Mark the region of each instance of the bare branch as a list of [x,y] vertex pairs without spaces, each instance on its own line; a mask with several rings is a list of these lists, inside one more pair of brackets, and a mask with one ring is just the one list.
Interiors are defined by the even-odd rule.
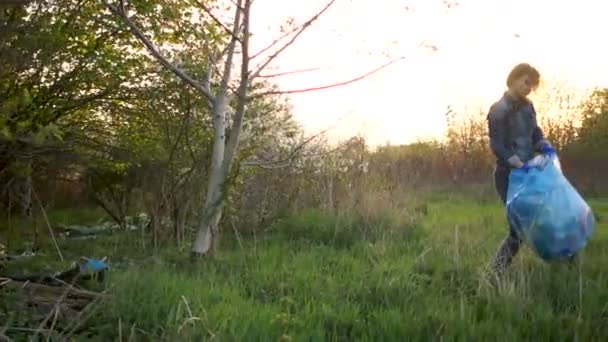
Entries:
[[321,136],[326,133],[329,129],[326,129],[306,139],[291,150],[287,156],[281,159],[272,161],[264,160],[253,160],[245,161],[240,164],[243,166],[254,166],[264,168],[279,168],[288,166],[289,164],[296,156],[302,149],[315,139]]
[[344,146],[338,146],[329,150],[313,153],[302,154],[301,156],[304,157],[309,157],[316,156],[314,157],[321,156],[326,156],[343,150],[344,148]]
[[[234,56],[234,52],[236,44],[239,40],[236,35],[232,35],[231,41],[229,42],[227,50],[227,57],[225,61],[220,89],[218,94],[218,98],[222,97],[225,99],[229,85],[230,81],[232,67],[232,63]],[[242,11],[239,5],[237,7],[233,23],[233,27],[237,28],[240,26],[241,20]]]
[[245,161],[241,162],[241,166],[246,167],[257,167],[263,169],[267,169],[267,170],[284,168],[290,165],[291,163],[291,159],[286,159],[274,162],[269,162],[249,161]]
[[290,94],[307,92],[320,90],[342,86],[350,84],[361,80],[372,75],[389,66],[401,60],[405,59],[405,57],[401,57],[396,59],[395,59],[388,62],[366,73],[355,78],[349,80],[328,85],[309,88],[292,90],[287,90],[283,91],[279,90],[273,91],[269,91],[250,95],[250,99],[276,94]]
[[263,75],[260,74],[258,77],[263,78],[270,78],[284,76],[292,74],[307,72],[316,71],[320,70],[320,68],[308,68],[310,69],[305,69],[290,71],[277,73],[273,74]]
[[[243,11],[244,9],[245,8],[241,6],[240,2],[238,3],[233,0],[230,0],[231,3],[238,8]],[[252,0],[251,3],[253,2]]]
[[294,28],[294,29],[288,32],[287,32],[280,37],[276,39],[267,46],[249,58],[252,60],[256,58],[276,45],[276,44],[292,34],[298,31],[299,28]]
[[104,0],[105,6],[114,14],[120,17],[124,23],[128,26],[130,30],[145,46],[148,50],[162,65],[181,79],[202,93],[209,101],[213,101],[213,97],[209,90],[185,72],[170,62],[159,51],[132,20],[127,15],[124,6],[124,0],[120,0],[120,8],[110,3],[106,0]]
[[330,0],[326,6],[320,11],[303,24],[291,39],[287,42],[273,54],[252,74],[251,79],[252,80],[259,76],[259,75],[264,68],[269,64],[281,53],[296,41],[297,38],[314,22],[325,12],[329,9],[329,8],[336,0]]
[[[256,162],[258,161],[250,162],[245,162],[241,164],[242,166],[257,167],[268,170],[271,170],[283,168],[290,166],[293,160],[292,159],[296,156],[295,155],[290,159],[286,158],[278,161],[264,162]],[[344,148],[339,146],[334,148],[327,151],[320,152],[314,153],[300,154],[299,156],[304,158],[309,157],[313,157],[326,156],[338,152]]]
[[240,38],[233,32],[239,30],[235,26],[234,30],[233,30],[229,28],[224,24],[212,13],[211,9],[206,6],[199,0],[195,0],[196,3],[202,8],[204,12],[208,14],[216,24],[220,26],[224,31],[234,39],[235,39],[240,42]]
[[[227,144],[227,149],[223,164],[224,174],[227,174],[231,165],[238,146],[239,138],[242,126],[246,103],[247,103],[247,94],[249,83],[249,62],[248,53],[250,32],[249,34],[250,20],[250,10],[251,0],[244,0],[243,12],[243,37],[241,42],[242,54],[240,77],[241,77],[239,86],[237,92],[237,102],[234,120],[231,129]],[[239,7],[241,3],[239,0]],[[240,12],[242,10],[236,10]]]

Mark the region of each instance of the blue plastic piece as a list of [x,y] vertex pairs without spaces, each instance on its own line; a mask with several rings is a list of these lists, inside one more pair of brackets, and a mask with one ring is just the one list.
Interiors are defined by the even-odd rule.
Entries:
[[87,261],[81,264],[80,265],[80,271],[83,272],[87,272],[94,273],[107,269],[107,264],[103,261],[96,259],[87,259]]
[[531,162],[537,166],[529,169],[516,169],[511,172],[509,179],[509,186],[507,194],[507,219],[516,232],[532,249],[539,257],[546,261],[557,261],[572,257],[585,247],[594,230],[595,224],[595,219],[590,207],[562,173],[560,164],[557,155],[553,153],[545,155],[538,156]]

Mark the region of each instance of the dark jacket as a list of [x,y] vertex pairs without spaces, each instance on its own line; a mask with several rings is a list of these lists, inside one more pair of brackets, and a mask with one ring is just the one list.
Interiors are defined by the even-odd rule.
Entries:
[[515,99],[506,92],[500,100],[494,103],[490,109],[487,117],[490,142],[490,146],[497,159],[497,165],[509,168],[513,166],[510,163],[512,157],[516,155],[524,163],[534,157],[535,152],[546,142],[543,132],[537,123],[535,110],[533,105],[530,101]]

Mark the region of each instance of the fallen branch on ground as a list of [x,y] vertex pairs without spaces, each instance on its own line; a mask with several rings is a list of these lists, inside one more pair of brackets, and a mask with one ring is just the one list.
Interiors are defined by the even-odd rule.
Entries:
[[72,286],[52,286],[26,281],[25,282],[13,280],[10,278],[0,278],[0,288],[5,288],[18,289],[26,291],[32,301],[37,303],[48,302],[54,303],[56,299],[62,296],[66,292],[66,301],[71,301],[74,303],[87,302],[100,298],[105,298],[108,296],[103,293],[99,293],[77,288]]

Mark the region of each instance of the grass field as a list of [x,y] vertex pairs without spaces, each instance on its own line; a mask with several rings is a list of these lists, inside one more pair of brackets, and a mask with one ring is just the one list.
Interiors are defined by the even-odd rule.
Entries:
[[[185,261],[186,252],[165,250],[153,256],[145,256],[136,245],[136,236],[115,235],[102,240],[62,243],[61,248],[67,259],[87,253],[91,257],[108,255],[113,266],[108,281],[111,299],[96,305],[87,323],[96,340],[198,341],[202,340],[237,341],[308,341],[467,340],[487,338],[493,340],[601,340],[608,335],[608,279],[604,271],[608,255],[608,200],[595,200],[591,202],[598,219],[595,234],[585,251],[580,265],[571,269],[565,265],[548,265],[538,259],[526,248],[518,255],[505,280],[498,288],[492,287],[481,274],[506,232],[505,217],[497,200],[479,200],[465,195],[436,194],[425,199],[424,211],[393,210],[374,220],[352,215],[329,215],[316,211],[308,211],[276,223],[262,237],[229,243],[219,256],[200,265],[192,266]],[[49,266],[49,261],[29,266],[35,268]],[[53,259],[53,250],[49,245],[45,252]]]

